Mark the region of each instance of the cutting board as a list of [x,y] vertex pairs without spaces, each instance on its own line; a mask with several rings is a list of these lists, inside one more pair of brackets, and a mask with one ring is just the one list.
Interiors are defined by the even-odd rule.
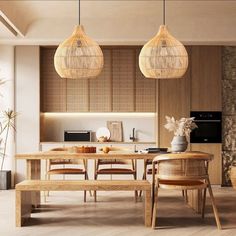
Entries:
[[107,121],[107,127],[109,130],[111,135],[110,137],[110,141],[122,142],[123,140],[123,136],[122,121]]

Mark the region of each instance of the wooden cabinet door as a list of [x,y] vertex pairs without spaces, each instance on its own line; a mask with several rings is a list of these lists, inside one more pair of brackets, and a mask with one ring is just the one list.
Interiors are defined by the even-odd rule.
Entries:
[[40,78],[41,76],[40,84],[40,88],[41,104],[40,104],[42,113],[43,112],[65,112],[66,110],[66,81],[65,79],[61,79],[54,69],[54,58],[55,50],[57,49],[51,48],[41,48],[40,67]]
[[[159,80],[157,103],[159,107],[157,117],[159,125],[159,133],[158,138],[159,136],[158,144],[159,142],[160,147],[170,147],[170,143],[174,135],[172,131],[171,133],[163,127],[166,123],[165,115],[172,117],[172,115],[175,119],[179,119],[183,117],[189,117],[190,113],[190,72],[191,70],[189,66],[187,71],[183,78],[175,79],[163,79]],[[188,47],[189,61],[191,57],[191,53]]]
[[149,79],[144,77],[139,68],[139,54],[141,49],[136,49],[136,58],[135,65],[136,63],[135,70],[136,75],[135,86],[135,111],[138,112],[155,112],[156,110],[156,80],[154,79]]
[[112,64],[113,68],[112,81],[112,103],[114,112],[134,112],[134,97],[135,75],[135,50],[132,48],[116,48],[112,50]]
[[88,112],[89,110],[89,80],[87,79],[66,79],[67,84],[66,85],[66,89],[67,107],[66,111],[69,112]]
[[192,59],[191,65],[192,69],[191,74],[192,79],[191,80],[191,110],[196,111],[219,111],[222,109],[221,100],[221,46],[192,46]]
[[213,160],[209,162],[209,175],[211,184],[216,184],[220,185],[221,184],[222,174],[222,157],[221,159],[222,153],[222,145],[220,144],[191,144],[191,151],[200,151],[213,154],[214,155],[214,159]]
[[90,90],[89,88],[90,107],[90,111],[93,112],[110,112],[112,109],[112,103],[111,105],[112,97],[112,53],[111,49],[103,48],[104,61],[104,65],[103,69],[101,73],[97,78],[91,79],[89,80],[89,84]]

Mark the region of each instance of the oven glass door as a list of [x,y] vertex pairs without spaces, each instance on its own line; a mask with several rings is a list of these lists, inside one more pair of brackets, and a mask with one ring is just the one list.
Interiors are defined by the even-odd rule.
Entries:
[[197,123],[198,128],[195,129],[191,132],[190,137],[190,142],[193,143],[221,143],[221,121],[195,121],[196,125]]

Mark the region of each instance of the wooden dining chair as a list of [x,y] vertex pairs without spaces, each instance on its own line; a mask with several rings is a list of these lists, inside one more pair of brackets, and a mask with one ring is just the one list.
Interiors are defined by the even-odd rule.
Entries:
[[160,155],[154,158],[153,163],[153,169],[157,168],[157,173],[153,175],[153,192],[154,201],[152,223],[152,227],[155,228],[156,224],[156,217],[158,201],[158,192],[159,188],[167,189],[182,190],[203,190],[202,213],[202,218],[204,218],[206,197],[206,190],[208,189],[211,201],[213,208],[215,218],[218,229],[221,229],[221,226],[215,202],[209,178],[208,171],[208,167],[209,161],[213,160],[213,155],[207,153],[199,152],[188,152],[184,153],[176,153],[166,154]]
[[[99,175],[131,175],[136,181],[137,177],[137,169],[136,160],[129,159],[125,160],[121,159],[97,159],[99,160],[95,160],[95,166],[94,179],[97,180]],[[117,147],[114,149],[116,153],[117,152],[121,152],[123,151],[128,152],[127,148],[121,148]],[[97,199],[97,193],[95,190],[94,195],[94,200],[96,203]],[[137,201],[138,193],[139,192],[135,191],[135,201]]]
[[[80,159],[49,159],[46,164],[46,171],[45,178],[46,180],[50,180],[51,176],[54,175],[64,175],[62,176],[69,175],[83,175],[85,180],[89,179],[88,178],[87,167],[87,161],[83,159],[79,160]],[[53,152],[67,152],[69,148],[63,148],[59,147],[61,148],[54,148],[49,151]],[[86,191],[84,191],[84,202],[86,202]],[[47,196],[49,196],[49,192],[47,192]],[[46,200],[46,193],[45,195],[45,202]]]

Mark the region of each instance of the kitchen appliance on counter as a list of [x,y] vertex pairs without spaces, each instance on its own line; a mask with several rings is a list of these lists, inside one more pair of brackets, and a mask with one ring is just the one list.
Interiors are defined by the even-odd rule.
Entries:
[[199,128],[194,129],[190,134],[190,143],[221,143],[222,141],[222,113],[218,111],[191,111],[190,114],[191,117],[195,117],[195,122],[198,127]]
[[64,133],[64,141],[84,141],[91,142],[91,132],[92,134],[91,130],[65,130]]

